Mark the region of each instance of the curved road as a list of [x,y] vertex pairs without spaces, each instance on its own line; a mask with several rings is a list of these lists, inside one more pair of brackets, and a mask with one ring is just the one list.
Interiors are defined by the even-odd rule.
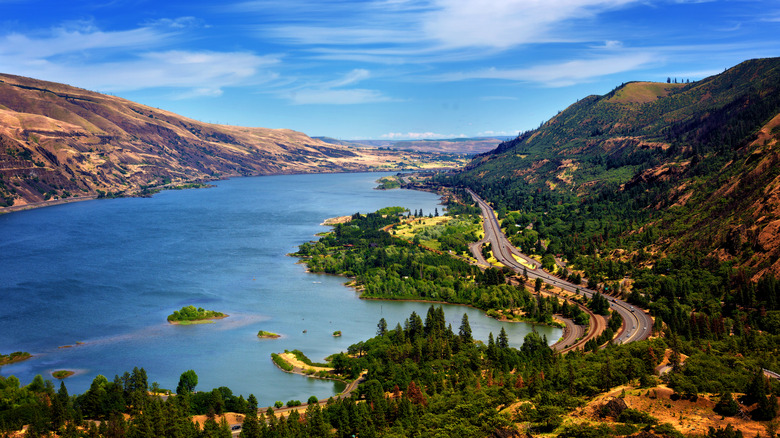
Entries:
[[[570,292],[578,291],[590,299],[594,291],[574,284],[559,278],[541,269],[538,263],[522,253],[510,243],[506,236],[502,231],[492,208],[486,202],[470,189],[466,189],[478,204],[484,219],[485,236],[484,240],[491,242],[494,255],[501,263],[518,273],[522,273],[525,268],[530,279],[540,278],[542,281]],[[652,318],[644,311],[622,300],[615,298],[609,298],[611,309],[617,312],[623,320],[623,326],[614,341],[621,344],[647,339],[651,334],[653,322]],[[524,266],[515,259],[515,255],[531,262],[536,267],[532,269]]]

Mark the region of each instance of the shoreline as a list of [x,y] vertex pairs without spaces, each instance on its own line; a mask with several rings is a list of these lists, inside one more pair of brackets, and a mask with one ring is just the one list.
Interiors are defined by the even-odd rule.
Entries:
[[[343,283],[343,285],[352,289],[355,293],[359,294],[358,298],[362,300],[383,301],[399,301],[464,306],[483,312],[488,317],[500,322],[513,323],[523,323],[533,326],[537,325],[547,327],[565,330],[565,324],[556,323],[555,318],[552,324],[526,320],[522,318],[519,320],[511,320],[502,315],[501,317],[495,317],[488,315],[488,311],[478,308],[472,304],[460,303],[455,303],[438,300],[430,300],[419,298],[366,297],[360,286],[356,284],[356,278],[333,273],[317,272],[313,272],[309,270],[308,266],[304,266],[304,272],[310,274],[334,276],[349,280]],[[298,258],[297,264],[305,265],[305,260],[312,257],[308,256],[301,256],[294,253],[288,253],[287,256]],[[349,218],[352,216],[342,216],[328,219],[319,225],[325,225],[330,219]],[[551,344],[549,348],[553,348],[560,340],[555,343]],[[438,192],[431,190],[426,190],[429,192],[439,194]],[[427,191],[418,189],[407,189],[410,190]],[[564,337],[562,332],[561,337]]]
[[49,201],[43,201],[19,205],[15,205],[4,207],[0,210],[0,215],[29,210],[66,204],[101,199],[96,195],[92,195],[88,196],[84,196],[53,200]]
[[[404,172],[415,173],[424,169],[414,169],[396,168],[394,169],[363,169],[316,172],[283,172],[268,174],[255,174],[251,175],[233,174],[226,174],[218,178],[200,178],[190,181],[182,181],[179,185],[195,184],[198,183],[206,184],[205,188],[214,187],[207,183],[213,182],[224,181],[234,178],[295,175],[341,174],[364,173],[393,173]],[[114,197],[99,198],[98,195],[92,195],[75,197],[46,201],[42,201],[13,206],[0,207],[0,215],[78,202],[103,199],[135,198],[140,197],[151,197],[163,190],[176,189],[173,187],[157,186],[148,188],[152,190],[158,191],[147,195],[135,193]],[[400,189],[423,191],[437,193],[431,190],[412,188],[400,187]],[[436,168],[440,171],[445,170],[458,169],[453,167],[451,168]]]
[[[304,367],[299,366],[294,362],[292,362],[286,355],[289,353],[282,353],[277,356],[294,369],[289,371],[284,369],[273,360],[271,362],[280,370],[289,374],[294,374],[310,378],[341,382],[348,386],[350,382],[329,373],[328,368],[314,367],[304,364]],[[325,371],[330,377],[323,376],[318,373]],[[311,372],[307,374],[307,370],[311,370]]]
[[218,320],[226,318],[230,316],[226,314],[225,315],[192,320],[170,321],[169,319],[167,322],[172,325],[186,325],[205,324],[214,323]]

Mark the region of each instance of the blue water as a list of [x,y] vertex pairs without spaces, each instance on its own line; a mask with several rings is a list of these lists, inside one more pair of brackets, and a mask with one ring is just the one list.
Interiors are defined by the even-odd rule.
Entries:
[[[255,394],[261,405],[316,395],[322,399],[339,391],[341,384],[282,373],[272,364],[269,354],[298,348],[316,361],[375,334],[377,321],[384,316],[391,328],[415,311],[424,318],[430,304],[420,303],[358,300],[356,293],[343,285],[344,278],[306,273],[296,259],[285,256],[303,242],[316,239],[315,234],[330,229],[319,225],[324,219],[398,205],[427,213],[442,208],[435,194],[407,190],[373,191],[380,173],[278,176],[233,179],[216,183],[216,188],[163,192],[152,197],[90,201],[1,215],[0,224],[0,352],[29,351],[33,359],[0,368],[0,375],[15,375],[25,384],[38,374],[50,379],[52,370],[71,369],[78,373],[65,381],[70,393],[83,393],[98,373],[111,378],[137,366],[146,368],[149,381],[174,390],[181,373],[192,368],[199,377],[199,391],[227,385],[236,394]],[[468,314],[475,337],[485,340],[491,331],[495,334],[504,326],[513,345],[519,346],[531,325],[496,322],[477,310],[461,306],[443,306],[448,320],[456,329],[464,312]],[[189,304],[226,313],[231,316],[213,324],[178,326],[167,325],[166,315]],[[278,340],[260,340],[255,336],[259,329],[283,334]],[[560,329],[537,327],[552,343],[561,335]],[[333,338],[333,331],[342,330],[343,337]]]

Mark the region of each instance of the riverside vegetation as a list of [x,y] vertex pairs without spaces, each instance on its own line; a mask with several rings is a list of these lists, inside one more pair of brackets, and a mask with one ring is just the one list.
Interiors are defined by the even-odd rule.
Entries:
[[[354,214],[350,222],[334,225],[333,231],[323,236],[316,242],[302,244],[295,255],[302,257],[311,272],[336,274],[354,278],[353,285],[357,287],[363,298],[428,300],[471,305],[486,311],[495,317],[500,310],[511,316],[514,309],[520,309],[525,320],[541,323],[552,324],[552,314],[562,311],[558,299],[534,296],[523,287],[516,287],[506,284],[504,271],[493,267],[483,271],[461,258],[451,255],[466,255],[469,243],[476,239],[473,234],[461,233],[462,222],[456,221],[436,231],[437,251],[433,251],[421,245],[422,237],[433,238],[428,232],[418,235],[411,241],[394,237],[382,228],[389,227],[394,234],[401,225],[399,218],[403,208],[392,207],[364,215]],[[450,214],[466,222],[478,221],[475,210],[450,204]]]

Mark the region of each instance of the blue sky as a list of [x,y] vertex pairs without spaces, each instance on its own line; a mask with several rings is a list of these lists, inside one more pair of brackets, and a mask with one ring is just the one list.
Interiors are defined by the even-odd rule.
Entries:
[[350,139],[401,139],[512,135],[533,128],[585,95],[605,93],[624,82],[635,80],[665,81],[667,77],[698,80],[751,58],[780,56],[780,1],[634,0],[310,0],[184,1],[172,0],[46,1],[0,0],[0,72],[39,78],[111,94],[208,122],[236,125],[294,129],[311,135]]

